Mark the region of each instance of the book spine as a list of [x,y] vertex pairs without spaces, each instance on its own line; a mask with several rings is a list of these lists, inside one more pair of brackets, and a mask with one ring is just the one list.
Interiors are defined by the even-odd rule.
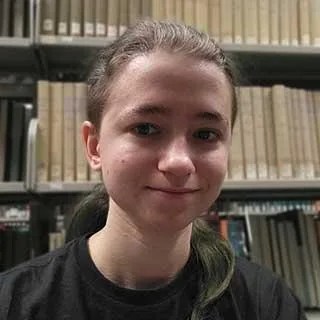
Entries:
[[116,37],[118,36],[119,16],[119,1],[117,0],[109,0],[108,3],[108,28],[107,33],[108,37]]
[[119,34],[122,35],[128,27],[129,22],[128,11],[128,0],[120,0],[120,9],[119,28]]
[[184,0],[184,20],[185,24],[192,26],[196,25],[195,24],[195,1],[193,0]]
[[234,43],[238,44],[242,44],[243,42],[243,1],[241,0],[233,0],[233,8],[234,18],[233,31],[233,35]]
[[267,168],[267,161],[266,148],[265,133],[263,109],[263,95],[261,87],[252,87],[251,91],[251,95],[254,108],[252,107],[254,124],[255,140],[256,157],[258,177],[260,179],[267,179],[268,175]]
[[45,0],[41,1],[41,34],[49,35],[53,35],[56,34],[56,1],[54,0]]
[[220,17],[221,15],[220,22],[221,42],[226,43],[232,43],[233,41],[232,35],[233,33],[233,19],[232,4],[232,0],[224,0],[220,2]]
[[38,140],[37,145],[38,154],[37,155],[37,178],[38,182],[45,182],[49,180],[49,176],[50,142],[50,126],[51,122],[50,111],[50,87],[48,81],[40,80],[42,81],[38,81],[37,88],[37,104],[39,127],[39,133],[37,139]]
[[57,23],[58,29],[57,31],[58,35],[67,35],[69,34],[69,30],[68,26],[69,22],[69,14],[70,4],[69,0],[60,0],[58,3],[58,12]]
[[318,0],[310,0],[310,4],[311,10],[310,9],[311,15],[311,35],[312,41],[311,41],[314,46],[320,46],[320,1]]
[[141,3],[142,8],[142,12],[141,16],[144,18],[151,18],[152,14],[152,0],[142,0],[142,5]]
[[89,37],[91,37],[95,35],[95,0],[84,0],[83,3],[84,8],[83,13],[83,20],[84,24],[83,29],[84,36]]
[[64,83],[63,86],[63,133],[64,135],[63,139],[64,143],[63,162],[63,173],[64,181],[75,181],[75,139],[80,137],[76,137],[75,132],[75,113],[74,100],[73,83]]
[[96,0],[95,13],[95,35],[98,37],[105,37],[107,33],[107,0]]
[[9,37],[10,35],[10,5],[11,1],[9,0],[2,0],[2,11],[0,15],[1,20],[0,21],[1,32],[0,35],[4,37]]
[[81,36],[82,34],[82,1],[76,0],[71,0],[70,9],[70,32],[71,36]]
[[130,0],[129,3],[129,25],[132,26],[141,18],[141,1],[139,0]]
[[300,44],[305,45],[309,45],[310,43],[310,23],[309,0],[300,0],[299,3],[299,11],[300,31]]
[[280,7],[279,9],[281,14],[280,25],[280,44],[283,45],[289,45],[290,41],[290,16],[289,17],[290,9],[290,5],[289,0],[281,0],[279,3]]
[[275,127],[276,146],[276,150],[278,171],[279,178],[292,178],[292,168],[290,148],[288,141],[289,141],[290,137],[289,138],[288,120],[286,100],[286,88],[282,85],[276,85],[272,87],[272,97],[273,119]]
[[298,20],[298,1],[300,0],[290,0],[289,3],[290,9],[289,7],[290,12],[289,17],[290,15],[290,44],[295,46],[299,44],[299,40],[298,31],[299,27]]
[[15,0],[13,6],[13,14],[12,18],[14,19],[13,30],[13,36],[16,37],[23,37],[24,33],[24,21],[25,9],[24,5],[25,5],[24,1],[20,0]]
[[279,1],[281,0],[270,0],[270,36],[271,44],[274,45],[278,45],[280,41],[280,20],[279,5]]
[[50,98],[52,106],[54,106],[54,110],[52,110],[51,117],[52,121],[51,132],[51,151],[50,155],[51,163],[51,181],[63,181],[63,118],[63,84],[60,82],[50,82]]
[[209,0],[209,17],[210,15],[209,24],[209,34],[218,42],[219,42],[221,38],[220,37],[221,33],[220,26],[221,25],[220,20],[221,16],[220,15],[220,0]]
[[276,143],[275,132],[273,118],[273,113],[271,95],[271,88],[265,87],[263,90],[263,102],[264,120],[266,148],[267,159],[268,169],[268,179],[277,179],[277,172],[276,155],[276,151],[275,147]]
[[88,167],[84,151],[84,147],[80,138],[82,134],[81,129],[83,123],[87,118],[87,87],[85,83],[74,83],[75,105],[75,118],[76,116],[75,128],[76,132],[75,133],[76,139],[75,137],[76,144],[75,142],[76,154],[76,166],[75,164],[76,172],[76,181],[88,181]]
[[180,23],[184,22],[183,21],[184,13],[184,1],[182,0],[175,0],[176,14],[176,21]]
[[208,33],[209,28],[208,27],[208,0],[196,0],[195,5],[196,3],[195,12],[195,24],[198,30]]
[[257,169],[256,156],[254,130],[253,123],[252,100],[251,102],[250,87],[242,87],[240,90],[240,101],[241,109],[240,116],[242,124],[242,138],[244,143],[243,147],[244,153],[245,169],[246,179],[253,180],[257,179]]
[[247,44],[257,44],[258,42],[258,15],[257,0],[246,0],[244,3],[244,13],[243,17],[244,33],[244,42]]
[[175,21],[176,10],[175,5],[175,1],[173,0],[165,0],[163,4],[165,8],[165,19],[168,21]]
[[271,0],[258,0],[258,12],[259,32],[259,43],[265,45],[269,44],[270,42],[270,25],[269,23],[270,19],[269,14],[270,16],[270,8],[269,8]]

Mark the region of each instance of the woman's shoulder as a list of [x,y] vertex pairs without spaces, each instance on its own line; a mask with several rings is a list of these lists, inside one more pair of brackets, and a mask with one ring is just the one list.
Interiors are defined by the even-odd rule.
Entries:
[[303,308],[295,295],[292,291],[286,284],[283,279],[265,267],[249,261],[245,258],[237,257],[236,260],[235,271],[230,286],[231,291],[236,303],[244,313],[246,308],[254,309],[260,320],[261,319],[277,319],[281,320],[292,319],[296,320],[305,319]]

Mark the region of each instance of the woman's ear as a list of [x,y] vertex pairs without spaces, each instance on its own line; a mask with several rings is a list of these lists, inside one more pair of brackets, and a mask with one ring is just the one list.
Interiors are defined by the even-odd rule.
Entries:
[[99,138],[98,133],[94,125],[89,121],[85,121],[82,125],[82,136],[85,148],[86,156],[88,162],[90,166],[93,170],[100,170],[101,168],[101,160],[100,155]]

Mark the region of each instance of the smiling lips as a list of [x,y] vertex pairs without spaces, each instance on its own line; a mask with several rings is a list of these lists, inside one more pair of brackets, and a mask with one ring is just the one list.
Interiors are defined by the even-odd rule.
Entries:
[[149,189],[153,191],[157,191],[169,194],[178,195],[182,195],[194,193],[198,191],[199,191],[199,189],[187,188],[173,188],[149,187]]

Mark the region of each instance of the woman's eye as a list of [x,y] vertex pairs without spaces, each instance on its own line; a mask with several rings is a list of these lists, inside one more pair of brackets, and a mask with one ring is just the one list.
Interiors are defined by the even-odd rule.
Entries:
[[144,123],[137,125],[134,129],[134,131],[137,135],[146,136],[155,134],[159,132],[159,129],[155,126],[149,123]]
[[194,134],[193,136],[198,139],[211,142],[214,141],[215,141],[219,138],[219,134],[217,132],[210,130],[200,130],[195,133]]

